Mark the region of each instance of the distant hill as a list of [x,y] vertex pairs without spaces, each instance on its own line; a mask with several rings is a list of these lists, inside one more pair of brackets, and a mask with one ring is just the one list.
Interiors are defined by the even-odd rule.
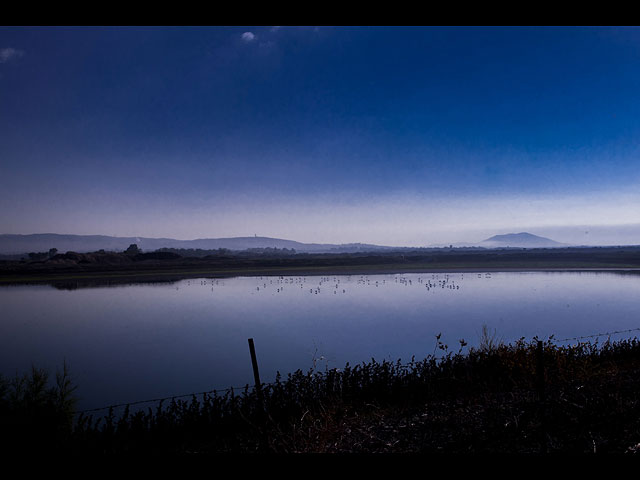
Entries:
[[299,253],[346,253],[387,250],[393,247],[357,243],[343,244],[308,244],[290,240],[265,237],[243,237],[185,240],[165,238],[119,237],[96,235],[31,234],[30,235],[0,234],[0,254],[21,254],[31,252],[45,252],[54,247],[60,252],[74,251],[80,253],[96,251],[100,250],[121,252],[125,250],[132,244],[137,244],[143,251],[148,252],[163,248],[190,249],[226,249],[239,251],[251,248],[281,248],[293,249]]
[[[24,235],[12,234],[0,234],[0,255],[20,255],[32,252],[47,252],[52,248],[56,248],[60,254],[70,251],[81,253],[92,252],[100,250],[119,252],[126,250],[131,244],[136,244],[144,252],[151,252],[162,248],[211,250],[224,249],[239,251],[264,248],[293,249],[298,253],[341,253],[378,252],[390,250],[411,250],[407,247],[393,247],[359,243],[335,244],[304,243],[291,240],[258,236],[250,237],[210,238],[190,240],[183,240],[167,238],[121,237],[98,235],[73,235],[44,233]],[[503,248],[509,247],[526,248],[547,248],[568,246],[553,240],[523,232],[495,236],[474,244],[454,244],[458,248],[464,247]],[[441,245],[437,246],[449,248],[449,245]]]
[[506,247],[529,248],[544,248],[563,247],[567,245],[550,239],[525,232],[513,233],[501,235],[496,235],[487,239],[482,241],[481,245],[493,248]]

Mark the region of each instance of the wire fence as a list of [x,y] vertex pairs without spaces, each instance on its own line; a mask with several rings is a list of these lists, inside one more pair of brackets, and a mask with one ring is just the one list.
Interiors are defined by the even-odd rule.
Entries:
[[243,390],[249,387],[247,383],[245,386],[239,387],[230,387],[222,389],[217,389],[201,392],[170,396],[168,397],[158,398],[124,403],[89,409],[74,412],[75,415],[81,414],[109,409],[148,403],[153,403],[188,397],[227,392],[234,390]]
[[601,333],[589,335],[574,337],[562,339],[553,339],[559,342],[578,340],[589,338],[592,338],[604,336],[610,336],[616,334],[633,332],[634,331],[640,331],[640,328],[633,328],[631,329],[623,330],[608,332]]
[[[78,411],[73,414],[78,415],[93,412],[149,403],[155,403],[182,398],[189,397],[222,393],[247,390],[251,388],[248,383],[243,386],[231,387],[200,392],[191,393],[138,401],[111,405]],[[640,327],[630,329],[607,332],[561,339],[556,339],[552,337],[548,337],[558,342],[575,341],[589,338],[593,338],[618,334],[640,331]],[[418,361],[412,361],[408,363],[394,363],[397,367],[409,368],[421,362]],[[272,382],[268,383],[261,383],[260,386],[263,387],[275,385],[278,382]]]

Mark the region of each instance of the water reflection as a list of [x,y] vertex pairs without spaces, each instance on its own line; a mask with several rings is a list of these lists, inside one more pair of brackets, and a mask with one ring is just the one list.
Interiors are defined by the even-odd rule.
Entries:
[[251,383],[252,373],[246,338],[254,338],[263,381],[271,381],[278,370],[284,374],[297,369],[337,367],[369,360],[421,358],[433,352],[438,332],[446,343],[456,346],[461,338],[471,345],[477,344],[483,324],[509,342],[521,337],[562,338],[639,327],[637,313],[640,306],[640,278],[636,275],[618,275],[610,273],[498,273],[422,273],[379,275],[276,276],[190,279],[128,285],[111,284],[90,288],[66,286],[21,286],[0,288],[3,320],[0,324],[0,356],[3,376],[27,371],[32,363],[55,370],[67,358],[80,389],[82,408]]

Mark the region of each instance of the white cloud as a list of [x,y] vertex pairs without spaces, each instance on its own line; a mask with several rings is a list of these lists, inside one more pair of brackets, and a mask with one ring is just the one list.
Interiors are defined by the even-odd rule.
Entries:
[[244,32],[241,37],[244,42],[248,43],[253,41],[257,37],[251,32]]
[[0,63],[5,63],[15,58],[18,58],[24,55],[23,51],[14,48],[8,47],[10,48],[6,48],[0,49]]

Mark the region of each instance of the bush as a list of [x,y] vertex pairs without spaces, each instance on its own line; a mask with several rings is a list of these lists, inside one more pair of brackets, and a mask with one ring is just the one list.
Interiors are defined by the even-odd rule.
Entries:
[[68,365],[65,361],[62,372],[56,372],[55,385],[49,385],[49,374],[46,370],[33,367],[30,373],[10,379],[0,376],[0,434],[4,451],[18,450],[24,452],[45,450],[49,451],[67,448],[72,430],[76,399],[73,394],[76,388],[70,378]]

